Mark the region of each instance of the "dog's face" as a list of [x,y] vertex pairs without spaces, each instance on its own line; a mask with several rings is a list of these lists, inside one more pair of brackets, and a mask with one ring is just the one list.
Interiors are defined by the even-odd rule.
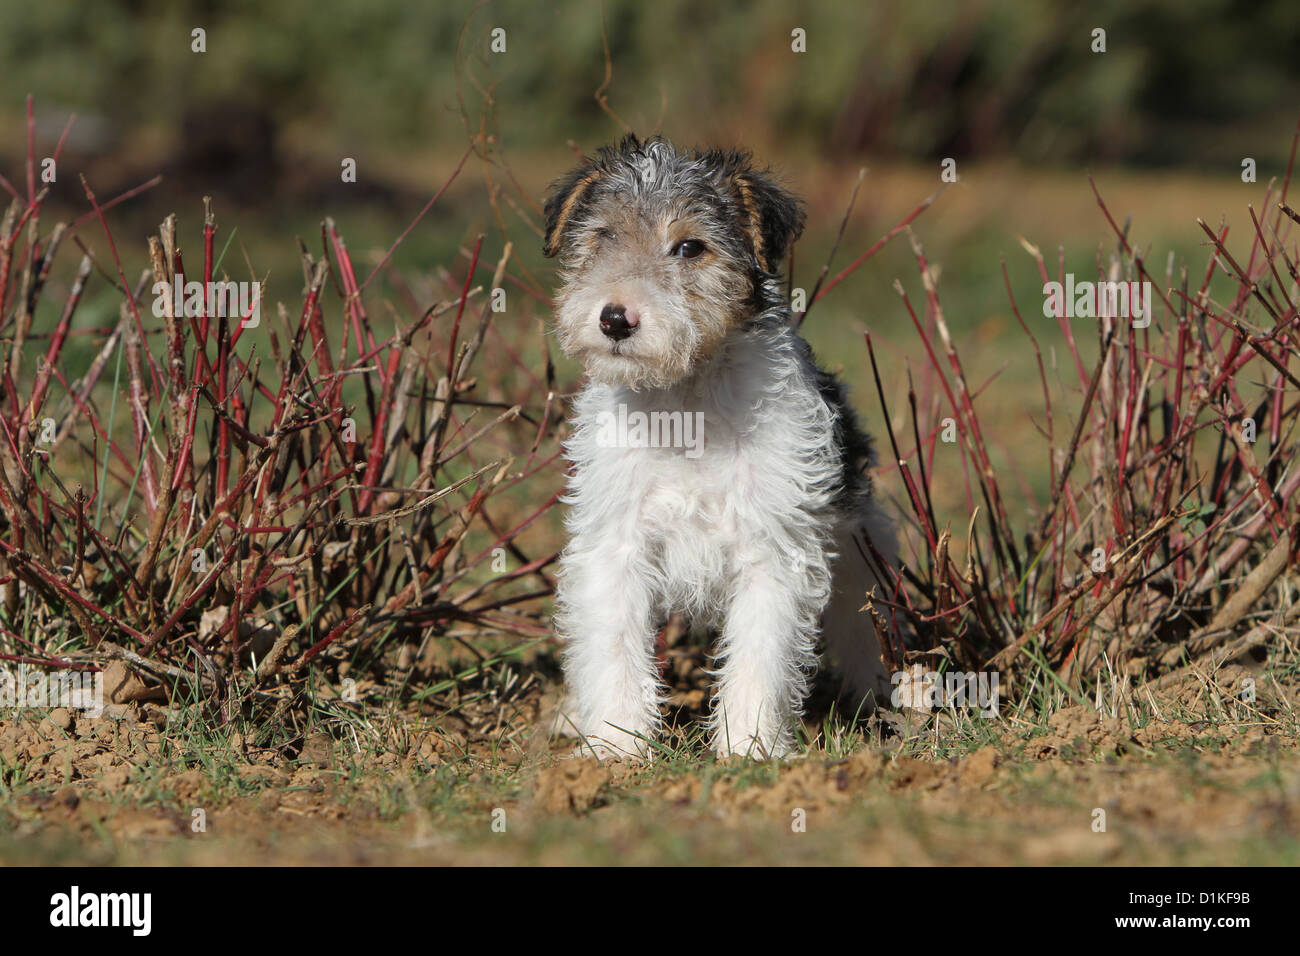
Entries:
[[618,147],[608,147],[555,185],[546,203],[546,255],[561,257],[562,285],[557,297],[557,332],[564,353],[581,359],[593,380],[635,387],[665,387],[681,380],[715,352],[728,333],[764,306],[763,282],[775,276],[790,244],[799,236],[804,219],[800,203],[752,166],[748,155],[737,151],[683,154],[661,139],[643,142],[629,135]]

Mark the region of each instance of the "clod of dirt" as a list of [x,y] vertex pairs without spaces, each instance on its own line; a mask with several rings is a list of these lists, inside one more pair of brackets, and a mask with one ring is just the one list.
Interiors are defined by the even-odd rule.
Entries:
[[139,704],[135,701],[127,703],[105,703],[101,717],[108,721],[128,723],[137,723],[140,718]]
[[894,764],[894,773],[889,782],[890,789],[922,791],[936,789],[942,785],[949,776],[950,766],[906,756],[897,759]]
[[984,747],[961,760],[958,765],[958,780],[964,786],[980,787],[994,776],[996,766],[1002,761],[997,749],[990,745]]
[[[711,804],[728,812],[761,811],[767,815],[785,818],[796,808],[811,814],[846,805],[856,799],[861,799],[871,782],[882,774],[887,763],[886,757],[877,750],[863,750],[846,760],[829,762],[813,759],[789,762],[781,767],[775,780],[766,784],[732,783],[715,782],[707,796]],[[663,798],[678,806],[701,800],[702,782],[696,777],[686,777],[669,785],[663,792]]]
[[165,729],[171,718],[169,712],[164,708],[152,703],[147,703],[142,708],[142,717],[157,730],[161,731]]
[[817,761],[803,761],[784,770],[776,783],[768,787],[751,787],[735,792],[734,801],[728,801],[724,794],[719,794],[719,802],[725,805],[730,803],[739,809],[757,807],[772,816],[789,817],[793,809],[800,808],[809,813],[815,813],[846,802],[850,799],[850,791],[839,786],[837,775],[830,772],[830,768]]
[[572,812],[581,814],[596,805],[611,778],[611,772],[593,757],[584,757],[565,760],[540,772],[534,790],[534,802],[550,813]]
[[677,780],[673,781],[663,788],[661,795],[668,803],[677,806],[685,806],[697,800],[702,788],[702,782],[700,778],[695,776],[685,776]]
[[333,741],[329,734],[317,732],[309,734],[304,741],[298,760],[300,766],[309,767],[329,767],[332,761]]
[[208,785],[208,779],[202,770],[194,769],[166,777],[162,782],[163,787],[170,789],[179,805],[186,806],[193,806],[199,801],[204,790]]
[[1194,741],[1197,736],[1193,726],[1181,721],[1169,721],[1153,720],[1133,732],[1133,738],[1146,747],[1160,744],[1175,744]]
[[125,704],[137,701],[160,701],[166,699],[166,690],[161,687],[150,687],[122,661],[116,660],[109,662],[103,669],[102,674],[103,684],[107,700],[114,704]]
[[887,756],[879,750],[868,748],[855,753],[839,770],[836,776],[836,785],[838,789],[844,790],[863,786],[871,780],[881,775],[888,762]]
[[289,781],[289,775],[274,767],[263,765],[244,765],[237,768],[237,772],[242,782],[251,785],[263,785],[269,787],[285,787]]
[[1094,753],[1098,752],[1115,753],[1123,750],[1132,737],[1126,719],[1105,717],[1094,710],[1076,705],[1062,709],[1051,715],[1048,723],[1050,734],[1030,741],[1025,754],[1032,759],[1043,759],[1071,749]]

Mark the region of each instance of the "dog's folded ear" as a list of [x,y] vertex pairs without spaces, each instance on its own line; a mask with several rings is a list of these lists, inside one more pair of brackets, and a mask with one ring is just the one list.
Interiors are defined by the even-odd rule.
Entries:
[[732,175],[730,181],[734,189],[752,250],[760,268],[766,273],[773,274],[780,270],[781,264],[790,248],[803,231],[806,218],[801,201],[774,181],[768,174],[756,171],[745,161]]
[[602,176],[601,167],[594,165],[586,164],[575,169],[553,184],[544,206],[545,236],[543,251],[545,256],[554,257],[561,249],[566,231],[594,184]]

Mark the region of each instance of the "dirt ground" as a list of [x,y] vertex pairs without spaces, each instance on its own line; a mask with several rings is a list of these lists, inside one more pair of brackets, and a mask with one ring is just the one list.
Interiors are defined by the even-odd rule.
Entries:
[[[191,864],[748,864],[1300,864],[1300,756],[1294,716],[1300,685],[1235,665],[1155,694],[1139,688],[1110,714],[1068,700],[1039,723],[1008,711],[997,720],[962,719],[960,715],[891,712],[851,728],[829,717],[809,726],[806,755],[776,764],[710,757],[690,719],[696,698],[682,699],[682,727],[648,765],[574,758],[572,742],[543,733],[557,690],[545,681],[496,683],[493,693],[467,694],[461,705],[426,715],[411,711],[321,718],[312,729],[269,746],[180,708],[133,703],[94,721],[64,710],[23,712],[0,721],[0,863]],[[1269,688],[1250,704],[1232,697],[1245,677]]]

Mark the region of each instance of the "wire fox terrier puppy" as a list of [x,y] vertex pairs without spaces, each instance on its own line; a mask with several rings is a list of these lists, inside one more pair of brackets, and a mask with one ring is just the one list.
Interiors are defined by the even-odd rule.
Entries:
[[816,366],[810,348],[796,332],[778,272],[805,219],[801,205],[739,151],[678,152],[669,142],[626,137],[556,183],[545,205],[545,254],[560,257],[562,285],[556,301],[556,328],[564,353],[582,359],[589,381],[579,394],[566,451],[573,464],[567,497],[570,540],[560,559],[555,625],[565,645],[563,660],[569,695],[559,717],[597,756],[644,756],[663,719],[655,647],[657,630],[674,611],[720,634],[710,730],[718,754],[787,755],[815,665],[819,632],[842,673],[856,709],[887,698],[890,685],[870,615],[860,612],[874,586],[876,597],[890,597],[883,584],[897,559],[892,529],[870,498],[871,446],[836,379]]

